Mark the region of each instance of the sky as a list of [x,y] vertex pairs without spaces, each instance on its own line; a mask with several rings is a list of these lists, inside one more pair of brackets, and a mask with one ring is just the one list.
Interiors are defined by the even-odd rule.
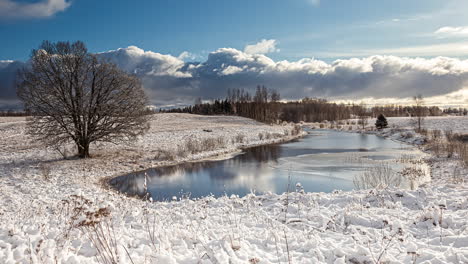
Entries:
[[[465,89],[468,78],[468,19],[468,0],[398,0],[386,1],[364,0],[245,0],[228,1],[216,0],[143,0],[137,1],[45,0],[37,1],[15,0],[0,0],[0,34],[2,41],[0,45],[0,100],[10,97],[12,78],[7,76],[17,66],[7,65],[13,61],[26,62],[32,49],[38,47],[43,40],[58,41],[84,41],[92,53],[103,53],[130,72],[140,74],[149,93],[160,100],[183,104],[191,101],[197,94],[207,99],[223,95],[226,87],[253,88],[258,84],[266,83],[290,99],[315,96],[333,99],[360,99],[364,97],[375,99],[393,97],[409,98],[411,94],[421,93],[436,98],[452,98],[448,104],[467,104],[468,98],[460,98],[459,94],[466,95]],[[199,62],[201,66],[194,67],[192,62]],[[398,79],[392,87],[392,77]],[[377,64],[386,67],[376,69]],[[437,59],[442,55],[446,60]]]

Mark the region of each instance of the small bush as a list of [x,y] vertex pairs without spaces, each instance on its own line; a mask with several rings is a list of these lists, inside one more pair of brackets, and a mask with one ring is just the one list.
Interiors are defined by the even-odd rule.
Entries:
[[49,165],[44,164],[40,164],[39,167],[39,169],[44,180],[49,181],[51,177],[50,172],[51,174],[51,169]]
[[173,161],[176,159],[176,155],[173,151],[158,149],[156,152],[155,159],[157,160],[166,161]]
[[462,143],[464,144],[459,144],[458,149],[458,151],[459,157],[462,162],[462,164],[466,167],[468,167],[468,144],[466,143]]
[[199,142],[195,139],[193,138],[189,138],[186,142],[185,146],[186,150],[192,154],[199,152],[200,146]]
[[445,130],[445,136],[447,141],[450,142],[454,141],[454,135],[453,131],[449,129],[450,130]]
[[262,133],[260,133],[258,134],[259,140],[263,140],[264,138],[264,134]]
[[402,133],[402,137],[406,139],[409,139],[414,137],[414,134],[411,132],[409,131],[405,133]]
[[427,137],[429,133],[427,129],[422,128],[417,132],[420,134],[426,137]]
[[226,143],[226,141],[221,137],[208,137],[210,138],[206,138],[199,140],[191,138],[187,140],[185,146],[182,146],[179,148],[178,155],[186,156],[186,153],[195,154],[200,153],[206,151],[212,151],[225,147]]
[[246,136],[243,134],[237,134],[235,138],[235,142],[238,143],[244,143]]
[[321,123],[320,122],[319,127],[323,129],[325,126],[325,124]]
[[432,130],[431,133],[432,140],[439,140],[442,136],[442,131],[440,130]]
[[363,174],[357,175],[353,178],[353,183],[357,189],[373,189],[375,188],[380,189],[384,189],[390,187],[399,187],[401,183],[401,176],[396,173],[390,166],[389,164],[382,163],[374,167],[368,168]]
[[300,134],[302,130],[302,127],[301,126],[296,124],[296,126],[295,124],[291,132],[292,133],[290,134],[295,136]]

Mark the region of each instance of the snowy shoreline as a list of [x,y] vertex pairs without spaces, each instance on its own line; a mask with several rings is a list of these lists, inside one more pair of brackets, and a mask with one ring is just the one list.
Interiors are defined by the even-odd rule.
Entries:
[[[234,117],[207,117],[176,114],[155,116],[164,127],[153,127],[148,137],[124,148],[105,145],[97,146],[93,160],[64,160],[52,149],[45,150],[34,141],[25,141],[24,124],[21,120],[0,121],[0,133],[5,140],[0,144],[0,206],[0,263],[99,263],[98,258],[105,245],[97,243],[95,227],[105,227],[100,235],[106,241],[113,256],[121,263],[289,263],[345,263],[468,263],[468,191],[466,170],[458,167],[456,159],[431,158],[433,181],[413,191],[395,189],[324,193],[306,193],[296,192],[280,194],[250,195],[243,197],[207,197],[196,201],[158,202],[153,203],[131,198],[99,187],[99,181],[122,172],[187,161],[181,158],[167,163],[154,158],[159,154],[155,147],[177,151],[176,145],[191,137],[200,138],[215,137],[235,138],[240,133],[245,134],[244,143],[229,141],[223,151],[205,152],[185,158],[200,159],[234,150],[246,144],[264,144],[268,141],[259,133],[270,133],[270,141],[281,140],[292,126],[268,126],[246,119]],[[456,182],[453,174],[456,169],[464,181]],[[50,165],[49,170],[40,164]],[[213,132],[202,132],[208,128]]]

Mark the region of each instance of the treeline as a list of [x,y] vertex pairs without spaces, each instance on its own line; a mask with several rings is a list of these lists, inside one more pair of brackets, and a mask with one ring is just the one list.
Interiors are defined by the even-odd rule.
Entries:
[[[373,117],[380,115],[378,114],[382,114],[387,117],[400,117],[411,116],[417,111],[416,106],[411,106],[391,105],[388,105],[384,106],[375,106],[369,109]],[[431,107],[423,107],[422,111],[428,116],[439,116],[443,114],[443,110],[438,107],[434,106],[429,106]]]
[[28,113],[24,111],[17,111],[11,110],[7,110],[5,111],[0,111],[0,116],[8,116],[12,117],[21,116],[28,116]]
[[[160,112],[167,112],[188,113],[204,115],[236,115],[254,119],[262,122],[271,123],[279,121],[298,122],[302,121],[309,122],[321,122],[326,120],[331,121],[363,117],[376,117],[380,114],[390,117],[416,116],[418,112],[423,112],[428,116],[439,116],[449,113],[435,106],[428,107],[422,106],[404,106],[398,105],[376,106],[369,108],[362,104],[339,104],[328,101],[324,99],[306,98],[298,101],[280,102],[280,95],[277,91],[268,89],[264,86],[257,86],[256,92],[252,95],[247,91],[243,89],[238,89],[228,90],[226,99],[219,99],[209,103],[203,103],[199,97],[193,106],[167,110],[160,110]],[[465,113],[459,109],[457,113]],[[450,111],[454,112],[455,108]]]
[[269,90],[264,86],[258,86],[254,95],[252,96],[249,92],[242,89],[238,89],[228,90],[227,98],[222,100],[216,100],[210,103],[202,103],[201,99],[197,99],[194,105],[183,108],[164,110],[160,110],[160,112],[165,112],[188,113],[204,115],[237,115],[254,119],[263,122],[270,123],[280,119],[280,112],[282,103],[279,102],[280,98],[279,93],[274,90]]
[[444,109],[443,112],[444,114],[464,116],[468,115],[468,109],[464,108],[446,108],[448,109]]

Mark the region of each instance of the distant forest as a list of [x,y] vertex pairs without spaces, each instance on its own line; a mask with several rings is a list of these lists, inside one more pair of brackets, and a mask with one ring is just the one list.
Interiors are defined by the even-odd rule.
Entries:
[[[365,116],[370,117],[375,117],[382,114],[388,117],[394,117],[411,116],[415,114],[416,110],[416,106],[402,106],[398,105],[376,106],[369,108],[364,105],[352,104],[340,104],[329,102],[325,99],[305,98],[298,101],[280,102],[280,95],[277,91],[268,89],[264,86],[258,86],[254,95],[242,89],[228,90],[227,98],[215,100],[209,103],[203,103],[199,97],[193,106],[166,110],[160,110],[160,112],[181,113],[187,113],[203,115],[236,115],[254,119],[263,122],[270,123],[278,121],[298,122],[302,121],[311,122],[333,121]],[[446,114],[450,114],[467,115],[468,110],[461,108],[450,108],[443,110],[435,106],[423,107],[423,110],[427,116],[438,116]]]
[[[277,91],[268,89],[264,86],[258,86],[254,95],[243,89],[229,89],[226,98],[215,100],[209,103],[203,103],[200,97],[195,101],[194,105],[182,108],[159,110],[159,112],[172,113],[186,113],[204,115],[236,115],[253,119],[267,123],[273,123],[278,121],[297,122],[303,121],[308,122],[321,122],[326,120],[331,121],[362,117],[375,117],[381,114],[387,117],[391,117],[414,116],[417,110],[417,106],[406,106],[396,105],[376,106],[369,108],[361,104],[340,104],[329,102],[325,99],[307,98],[297,101],[281,102],[280,94]],[[464,108],[450,108],[444,109],[434,106],[423,107],[423,111],[427,116],[456,115],[468,115],[468,109]],[[10,111],[0,111],[0,116],[28,116],[27,112],[8,110]]]

